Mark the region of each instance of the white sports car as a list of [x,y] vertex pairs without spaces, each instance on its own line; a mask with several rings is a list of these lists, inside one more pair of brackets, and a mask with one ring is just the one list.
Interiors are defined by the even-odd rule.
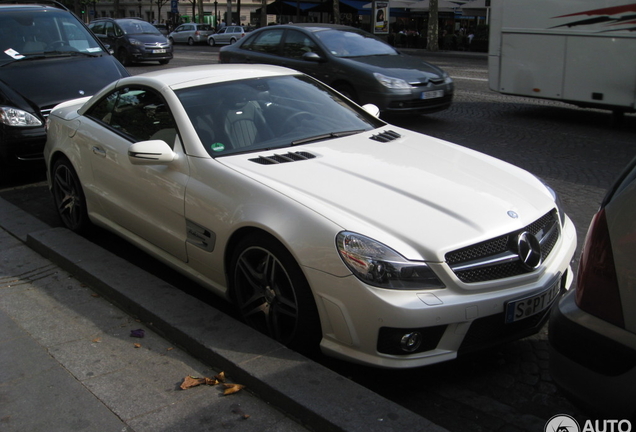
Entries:
[[543,326],[556,296],[571,285],[570,262],[576,247],[575,230],[552,191],[532,174],[481,153],[382,122],[373,106],[359,107],[318,81],[289,69],[262,65],[213,65],[163,70],[118,80],[94,96],[61,104],[50,114],[45,154],[50,185],[59,214],[67,227],[79,232],[94,224],[105,227],[233,302],[248,324],[294,349],[307,350],[320,346],[323,353],[361,363],[392,368],[414,367],[452,359],[461,353],[534,334]]

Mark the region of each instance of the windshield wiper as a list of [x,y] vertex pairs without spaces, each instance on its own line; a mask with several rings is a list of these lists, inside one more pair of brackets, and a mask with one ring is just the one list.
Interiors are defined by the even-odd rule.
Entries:
[[292,146],[304,144],[330,139],[343,137],[360,133],[365,131],[363,128],[358,130],[345,131],[337,132],[333,132],[300,139],[291,142]]

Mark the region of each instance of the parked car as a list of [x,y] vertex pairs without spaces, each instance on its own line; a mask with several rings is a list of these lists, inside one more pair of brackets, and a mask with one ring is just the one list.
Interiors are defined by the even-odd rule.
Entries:
[[0,3],[0,105],[0,177],[12,171],[43,167],[43,150],[46,137],[44,125],[50,111],[55,105],[66,100],[93,94],[109,83],[129,74],[125,69],[94,36],[78,18],[63,5],[48,1],[44,3],[14,4]]
[[168,27],[166,24],[153,24],[155,28],[157,28],[164,36],[168,36],[169,32]]
[[383,112],[405,112],[412,111],[428,113],[446,109],[451,105],[454,92],[454,83],[447,73],[419,58],[402,54],[378,38],[364,31],[346,26],[323,24],[297,24],[266,27],[255,31],[235,45],[221,48],[220,63],[263,63],[289,67],[303,72],[326,83],[359,104],[373,103]]
[[164,35],[152,24],[137,18],[123,18],[119,19],[107,18],[99,18],[90,23],[89,27],[98,38],[111,47],[122,64],[129,66],[136,62],[157,61],[161,64],[168,64],[173,57],[172,46]]
[[589,227],[581,256],[576,288],[563,297],[553,309],[549,327],[550,359],[550,371],[555,382],[575,401],[581,404],[592,417],[636,420],[636,186],[636,159],[634,159],[609,191]]
[[111,230],[217,293],[234,301],[246,323],[289,346],[304,351],[320,346],[326,354],[366,364],[392,368],[414,367],[452,359],[462,353],[536,333],[544,324],[555,296],[571,284],[569,265],[576,246],[575,227],[559,206],[555,193],[532,174],[481,153],[383,122],[375,105],[360,107],[320,82],[294,70],[268,65],[216,65],[161,70],[120,80],[91,98],[59,105],[50,116],[49,139],[45,150],[49,183],[60,218],[68,228],[81,233],[93,223]]
[[250,30],[244,27],[240,26],[227,26],[222,28],[216,33],[208,36],[207,41],[210,46],[223,45],[231,45],[243,38]]
[[170,43],[186,43],[189,45],[193,45],[196,43],[206,43],[209,36],[214,33],[214,29],[210,24],[188,23],[180,25],[172,32],[168,36]]

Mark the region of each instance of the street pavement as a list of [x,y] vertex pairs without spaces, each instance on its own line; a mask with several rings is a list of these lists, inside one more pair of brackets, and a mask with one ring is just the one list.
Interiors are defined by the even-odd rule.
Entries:
[[[63,228],[52,228],[7,201],[0,199],[0,428],[4,432],[135,431],[139,432],[236,430],[243,431],[403,431],[444,432],[443,428],[273,341],[221,312]],[[226,396],[223,384],[180,388],[186,377],[213,378],[224,372],[227,383],[246,387]]]

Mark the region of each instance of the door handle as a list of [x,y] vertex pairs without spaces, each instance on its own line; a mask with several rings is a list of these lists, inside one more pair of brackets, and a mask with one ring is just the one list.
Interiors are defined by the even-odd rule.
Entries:
[[93,147],[92,148],[92,152],[98,156],[102,157],[106,157],[106,152],[103,150],[95,146]]

